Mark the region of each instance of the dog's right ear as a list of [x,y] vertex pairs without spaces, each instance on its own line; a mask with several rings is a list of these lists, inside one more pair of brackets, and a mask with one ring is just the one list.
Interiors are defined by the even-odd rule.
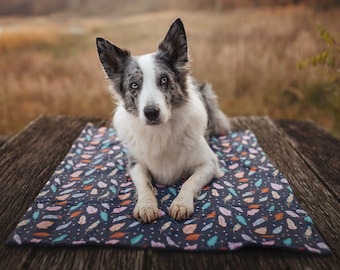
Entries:
[[165,58],[168,62],[172,63],[176,66],[181,68],[186,66],[189,60],[188,53],[188,49],[187,40],[184,28],[182,21],[178,18],[173,22],[164,39],[159,45],[158,49],[161,56]]
[[103,67],[109,79],[115,79],[115,76],[119,74],[123,71],[123,67],[127,60],[130,56],[130,52],[119,48],[108,41],[102,38],[97,37],[96,42],[98,54]]

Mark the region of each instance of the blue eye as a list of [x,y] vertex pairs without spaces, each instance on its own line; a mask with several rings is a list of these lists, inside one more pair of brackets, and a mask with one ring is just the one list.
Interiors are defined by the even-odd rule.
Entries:
[[130,86],[131,88],[132,89],[138,89],[138,84],[134,82],[133,83],[132,82]]
[[163,85],[167,83],[168,82],[168,78],[166,76],[162,76],[160,80],[160,84]]

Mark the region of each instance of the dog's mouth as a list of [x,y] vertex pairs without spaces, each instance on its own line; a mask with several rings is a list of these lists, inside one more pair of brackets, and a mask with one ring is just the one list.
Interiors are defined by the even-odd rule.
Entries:
[[161,123],[161,121],[159,120],[146,120],[146,125],[154,126],[162,124]]

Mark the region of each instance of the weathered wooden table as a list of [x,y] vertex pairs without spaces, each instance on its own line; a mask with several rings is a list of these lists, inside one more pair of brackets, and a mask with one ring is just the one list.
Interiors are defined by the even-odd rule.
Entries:
[[274,121],[265,117],[240,117],[232,119],[233,129],[238,130],[251,129],[256,135],[262,147],[272,162],[288,179],[302,206],[308,211],[326,242],[330,245],[333,253],[329,256],[324,256],[261,248],[249,248],[234,252],[196,253],[174,251],[126,249],[106,246],[69,247],[7,246],[5,240],[32,202],[68,151],[71,145],[87,122],[91,121],[98,125],[107,125],[106,120],[59,116],[52,117],[42,116],[33,122],[21,132],[7,141],[0,149],[0,269],[163,269],[324,269],[340,269],[340,141],[333,137],[311,122],[286,120]]

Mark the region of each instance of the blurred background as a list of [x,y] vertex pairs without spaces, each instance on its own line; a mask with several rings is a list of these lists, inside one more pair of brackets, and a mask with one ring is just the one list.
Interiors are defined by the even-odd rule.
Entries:
[[192,73],[198,80],[211,82],[219,97],[220,106],[229,116],[252,115],[267,115],[273,118],[312,119],[334,135],[340,138],[340,0],[166,0],[95,0],[8,0],[0,2],[0,134],[13,135],[40,114],[52,115],[56,114],[77,115],[108,118],[112,116],[114,104],[107,90],[107,83],[96,52],[95,37],[102,36],[120,47],[126,48],[136,55],[155,51],[159,42],[163,39],[172,21],[178,17],[182,18],[188,36]]

